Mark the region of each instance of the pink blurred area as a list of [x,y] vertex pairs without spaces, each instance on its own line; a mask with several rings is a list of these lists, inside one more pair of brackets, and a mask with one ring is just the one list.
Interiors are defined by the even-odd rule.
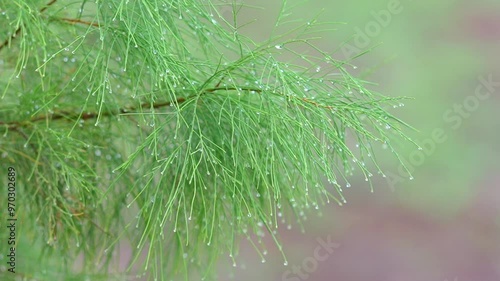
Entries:
[[[387,197],[382,204],[376,197],[364,196],[361,191],[351,195],[350,203],[343,207],[333,206],[327,208],[325,216],[313,219],[314,223],[305,224],[307,230],[305,234],[295,228],[286,231],[284,225],[281,229],[282,240],[288,259],[288,266],[284,266],[280,253],[272,245],[266,258],[266,263],[262,263],[252,247],[244,242],[242,247],[243,255],[239,258],[237,269],[226,268],[221,270],[221,280],[271,280],[294,281],[302,280],[319,281],[335,280],[348,281],[419,281],[426,280],[451,281],[470,280],[493,281],[500,280],[500,225],[499,221],[500,207],[500,177],[496,176],[478,183],[476,193],[461,212],[451,217],[443,218],[438,214],[434,216],[418,210],[410,210],[403,205],[387,202],[388,193],[377,197]],[[328,235],[339,246],[325,261],[317,261],[317,267],[314,271],[308,270],[306,259],[314,256],[314,249],[319,246],[317,239],[327,239]],[[303,275],[293,274],[294,266],[300,268]],[[272,240],[268,236],[264,244],[273,245]],[[293,272],[284,277],[287,271]]]

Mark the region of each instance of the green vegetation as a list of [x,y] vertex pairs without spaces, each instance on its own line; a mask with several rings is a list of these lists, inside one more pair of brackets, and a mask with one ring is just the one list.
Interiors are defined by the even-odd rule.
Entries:
[[[17,169],[18,275],[39,280],[124,280],[124,275],[152,280],[170,280],[177,275],[187,280],[198,274],[209,279],[213,272],[213,266],[222,253],[236,259],[239,239],[248,237],[260,254],[264,249],[262,235],[272,235],[279,250],[284,253],[275,229],[304,219],[306,213],[329,202],[343,204],[342,186],[349,185],[348,176],[357,170],[369,181],[374,172],[384,175],[376,163],[372,143],[383,143],[397,156],[390,139],[408,139],[402,131],[406,125],[386,110],[400,105],[400,99],[388,98],[368,90],[366,81],[351,76],[346,69],[353,58],[340,62],[314,45],[318,30],[325,31],[331,24],[311,20],[300,25],[287,19],[290,11],[285,0],[272,37],[266,42],[255,42],[239,32],[238,14],[242,7],[233,3],[233,19],[219,16],[220,7],[209,1],[183,0],[125,0],[91,1],[2,0],[0,6],[0,125],[3,135],[0,139],[1,166],[4,173],[10,165]],[[125,270],[118,270],[118,256],[127,251],[133,252]],[[6,209],[7,200],[1,200],[0,207]],[[6,243],[1,243],[0,250],[7,252]],[[11,273],[1,271],[0,276],[11,277]],[[288,27],[288,32],[278,33]]]

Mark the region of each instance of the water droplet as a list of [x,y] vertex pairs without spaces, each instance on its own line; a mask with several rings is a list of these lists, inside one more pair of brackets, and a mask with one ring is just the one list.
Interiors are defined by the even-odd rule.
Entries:
[[275,48],[279,50],[283,49],[283,45],[275,45]]

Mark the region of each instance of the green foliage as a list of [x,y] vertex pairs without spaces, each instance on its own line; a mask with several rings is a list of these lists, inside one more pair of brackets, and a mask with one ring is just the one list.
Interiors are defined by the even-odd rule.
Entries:
[[[2,171],[13,165],[19,172],[17,193],[18,219],[22,226],[18,244],[33,244],[32,253],[19,256],[19,274],[41,280],[65,280],[89,277],[93,280],[116,278],[118,255],[131,249],[132,255],[123,273],[154,280],[169,280],[177,274],[189,279],[188,269],[199,267],[201,276],[209,277],[221,251],[236,259],[239,238],[248,237],[260,254],[264,250],[261,239],[265,234],[272,235],[279,250],[283,252],[275,230],[298,218],[299,224],[307,211],[333,201],[339,204],[345,203],[341,186],[356,169],[370,181],[370,166],[383,175],[375,161],[372,143],[380,142],[392,148],[391,136],[406,138],[400,128],[407,126],[385,110],[399,104],[399,99],[387,98],[367,89],[365,81],[353,77],[345,70],[350,61],[339,61],[314,45],[316,31],[328,26],[315,20],[301,26],[286,24],[288,12],[285,0],[275,31],[290,25],[289,31],[259,43],[239,33],[238,12],[241,7],[234,5],[234,18],[230,20],[218,15],[219,8],[209,1],[123,0],[91,1],[1,0],[0,8],[0,50],[0,126],[4,131],[0,141]],[[73,270],[76,256],[84,257],[75,266],[81,270]],[[6,199],[0,205],[3,211],[6,207]]]

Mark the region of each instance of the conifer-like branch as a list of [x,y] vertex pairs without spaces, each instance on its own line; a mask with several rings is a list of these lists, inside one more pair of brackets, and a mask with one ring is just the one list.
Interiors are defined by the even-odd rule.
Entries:
[[[173,280],[177,274],[188,277],[192,267],[198,268],[203,276],[212,276],[215,261],[225,250],[235,262],[240,238],[247,237],[264,260],[262,236],[271,235],[286,264],[285,250],[280,244],[276,229],[305,221],[307,211],[331,202],[344,205],[343,187],[349,187],[350,176],[356,172],[364,176],[373,192],[370,177],[385,174],[375,159],[376,144],[387,148],[401,161],[391,140],[396,137],[412,142],[402,131],[409,126],[387,111],[399,106],[401,98],[387,98],[367,88],[368,83],[350,74],[345,67],[350,61],[338,61],[314,44],[316,26],[323,31],[325,26],[315,20],[293,28],[264,42],[257,42],[245,36],[234,15],[232,24],[219,14],[211,1],[187,0],[130,1],[126,0],[49,2],[41,9],[37,0],[4,1],[6,13],[0,13],[0,34],[8,37],[0,46],[0,129],[5,128],[0,144],[0,163],[16,167],[20,174],[17,194],[27,237],[37,237],[30,250],[50,262],[34,261],[25,271],[40,272],[48,268],[65,276],[24,275],[49,280],[71,279],[69,266],[78,255],[85,257],[84,274],[75,273],[75,279],[110,279],[115,254],[123,244],[129,245],[132,256],[124,275],[137,274],[151,280]],[[285,19],[292,14],[284,1],[275,29],[297,21]],[[16,38],[16,48],[5,50]],[[83,125],[90,120],[96,121],[93,127]],[[0,202],[0,209],[6,209],[5,200]],[[54,13],[44,12],[52,5]]]

